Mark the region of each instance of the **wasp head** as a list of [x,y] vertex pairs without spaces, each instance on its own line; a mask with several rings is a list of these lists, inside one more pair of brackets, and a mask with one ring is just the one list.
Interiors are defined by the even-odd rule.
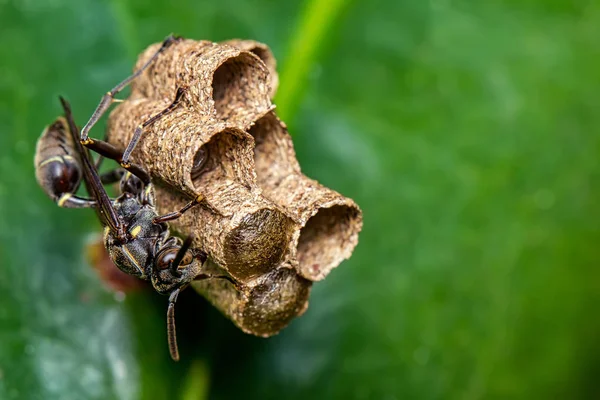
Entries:
[[167,294],[184,287],[197,277],[201,272],[202,267],[207,258],[206,254],[198,250],[190,249],[191,241],[191,236],[182,244],[181,240],[177,238],[173,238],[166,243],[157,253],[155,261],[155,267],[151,277],[152,284],[156,291],[162,294]]

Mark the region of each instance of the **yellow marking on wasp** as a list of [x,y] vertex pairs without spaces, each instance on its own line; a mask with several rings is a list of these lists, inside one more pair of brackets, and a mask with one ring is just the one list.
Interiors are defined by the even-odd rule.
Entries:
[[143,271],[138,264],[133,256],[125,246],[121,246],[121,248],[131,263],[137,268],[141,275],[142,274],[143,276]]
[[103,234],[103,239],[105,243],[107,240],[107,238],[110,232],[110,229],[107,225],[104,229]]
[[70,160],[72,161],[76,160],[72,156],[68,155],[65,155],[61,156],[54,156],[49,158],[45,160],[39,164],[39,168],[53,162],[58,162],[62,164],[64,164],[65,159],[66,160]]
[[122,162],[120,163],[121,167],[125,168],[129,168],[131,165],[130,163]]
[[89,139],[81,140],[80,139],[80,143],[85,146],[95,143],[94,142],[91,138],[87,138]]
[[132,172],[127,171],[124,177],[125,179],[126,180],[130,178],[132,174],[130,173]]
[[133,238],[136,238],[137,236],[140,232],[142,228],[142,227],[138,225],[133,228],[130,233]]
[[195,200],[197,202],[202,202],[204,200],[204,196],[202,195],[198,195]]
[[59,207],[63,207],[65,202],[70,198],[72,197],[72,194],[70,193],[64,193],[59,199],[57,203]]
[[55,162],[64,163],[63,158],[63,156],[53,156],[40,163],[39,166],[41,167],[50,163]]

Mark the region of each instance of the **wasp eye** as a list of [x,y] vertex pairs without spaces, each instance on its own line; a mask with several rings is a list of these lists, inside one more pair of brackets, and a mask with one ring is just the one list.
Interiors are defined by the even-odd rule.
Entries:
[[157,257],[156,265],[159,270],[163,270],[168,269],[173,261],[176,257],[178,250],[177,248],[172,248],[161,251]]
[[[178,252],[180,248],[173,248],[165,249],[158,254],[156,264],[158,269],[162,270],[170,268],[172,263],[176,258]],[[178,267],[189,265],[193,261],[193,257],[190,251],[185,253],[182,259],[179,263]]]

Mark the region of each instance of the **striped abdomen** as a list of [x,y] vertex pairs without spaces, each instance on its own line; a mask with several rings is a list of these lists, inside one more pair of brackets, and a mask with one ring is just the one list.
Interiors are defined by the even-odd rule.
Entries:
[[36,179],[46,194],[61,206],[77,206],[73,204],[66,204],[73,195],[78,186],[82,176],[80,157],[77,151],[72,134],[69,129],[67,122],[64,117],[59,117],[55,122],[45,128],[37,143],[35,157]]

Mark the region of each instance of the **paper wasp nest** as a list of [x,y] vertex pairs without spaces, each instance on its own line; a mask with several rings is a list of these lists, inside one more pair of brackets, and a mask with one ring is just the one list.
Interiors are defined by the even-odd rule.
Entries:
[[[140,142],[132,154],[132,160],[149,170],[157,188],[156,199],[159,212],[166,213],[178,209],[199,193],[205,196],[208,206],[197,206],[172,223],[172,228],[182,234],[195,233],[195,246],[210,254],[209,272],[223,275],[223,270],[242,284],[241,293],[229,282],[215,279],[195,282],[194,287],[244,331],[259,336],[274,335],[307,308],[311,283],[322,279],[353,252],[362,224],[361,210],[354,202],[302,175],[286,125],[276,117],[271,101],[277,86],[275,60],[267,46],[253,41],[235,40],[219,44],[206,41],[183,40],[171,46],[133,83],[131,96],[110,114],[108,129],[108,141],[121,148],[127,147],[136,127],[171,103],[178,88],[186,88],[184,98],[174,110],[146,129]],[[136,68],[140,66],[161,46],[156,43],[140,55]],[[200,170],[192,169],[195,164],[204,164]]]

